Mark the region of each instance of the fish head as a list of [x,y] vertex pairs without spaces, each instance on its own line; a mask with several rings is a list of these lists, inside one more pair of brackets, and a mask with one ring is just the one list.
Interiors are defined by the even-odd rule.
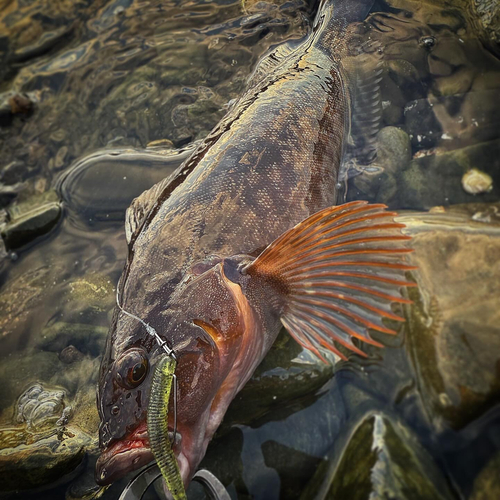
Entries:
[[102,452],[96,464],[95,478],[97,483],[103,485],[110,484],[131,471],[137,469],[153,460],[153,454],[149,451],[146,421],[148,398],[148,389],[151,383],[152,374],[151,339],[145,337],[142,326],[130,318],[124,315],[116,307],[101,365],[97,395],[97,405],[100,418],[99,441]]
[[[225,275],[223,262],[195,266],[176,287],[162,313],[154,309],[141,320],[152,326],[174,351],[176,359],[176,402],[171,395],[168,412],[169,430],[173,431],[175,423],[178,436],[173,446],[185,485],[189,482],[204,454],[211,438],[220,423],[229,403],[251,374],[262,357],[261,337],[256,332],[255,313],[242,293],[240,286]],[[100,429],[100,446],[103,451],[96,465],[96,481],[100,484],[108,484],[153,460],[149,445],[148,431],[146,421],[152,377],[157,363],[165,353],[152,336],[148,335],[143,325],[117,309],[102,366],[98,394],[98,406],[101,420]]]

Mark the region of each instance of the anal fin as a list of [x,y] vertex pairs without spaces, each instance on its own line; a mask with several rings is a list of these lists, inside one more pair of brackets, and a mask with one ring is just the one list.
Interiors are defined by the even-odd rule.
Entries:
[[391,310],[391,303],[411,303],[400,295],[400,288],[416,285],[405,278],[405,273],[416,268],[405,263],[405,255],[413,251],[405,246],[410,238],[401,233],[402,224],[394,222],[395,213],[387,211],[385,205],[357,201],[325,209],[313,215],[285,233],[265,249],[259,257],[241,271],[252,279],[261,280],[263,286],[272,286],[282,297],[281,321],[295,340],[325,361],[324,353],[329,351],[344,359],[345,355],[337,348],[341,345],[360,355],[365,355],[351,340],[356,338],[366,343],[381,347],[369,334],[370,329],[389,334],[396,333],[383,323],[384,318],[397,321],[405,321]]

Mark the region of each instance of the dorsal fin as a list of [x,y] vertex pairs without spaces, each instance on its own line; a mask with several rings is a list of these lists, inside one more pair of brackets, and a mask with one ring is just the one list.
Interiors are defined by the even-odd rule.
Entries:
[[370,338],[369,329],[391,334],[396,333],[382,323],[383,318],[399,321],[405,321],[391,311],[391,302],[410,303],[399,294],[399,288],[416,285],[405,279],[404,272],[416,268],[403,262],[405,254],[412,251],[403,245],[411,238],[400,233],[403,224],[394,222],[393,217],[397,214],[385,210],[385,205],[356,201],[320,211],[286,232],[266,249],[257,259],[243,269],[244,273],[257,280],[264,286],[273,286],[282,297],[283,308],[280,312],[281,322],[296,341],[325,360],[321,352],[330,351],[345,359],[344,355],[337,349],[336,344],[342,345],[361,355],[366,355],[351,342],[353,337],[374,345],[382,346]]
[[184,148],[170,151],[165,156],[165,162],[167,166],[179,165],[174,171],[164,179],[154,185],[132,201],[126,212],[125,223],[125,230],[127,243],[130,244],[134,237],[142,227],[148,215],[155,206],[164,202],[172,193],[177,186],[181,184],[197,164],[197,160],[200,155],[199,151],[203,149],[203,143],[192,143]]
[[141,195],[134,199],[129,207],[127,208],[125,222],[125,231],[127,243],[130,243],[132,237],[141,226],[146,216],[153,206],[154,206],[161,194],[170,183],[172,179],[172,175],[171,175],[156,184],[148,190],[144,191]]
[[282,43],[272,48],[261,58],[248,80],[248,88],[252,88],[260,83],[263,79],[268,78],[270,74],[274,74],[278,72],[280,67],[288,67],[291,60],[297,57],[297,48],[304,42],[305,38],[297,40],[291,40]]

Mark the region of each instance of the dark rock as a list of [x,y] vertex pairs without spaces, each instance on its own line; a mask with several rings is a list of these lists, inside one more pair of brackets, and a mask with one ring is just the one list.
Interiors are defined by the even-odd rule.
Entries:
[[472,492],[468,500],[492,500],[500,498],[500,453],[497,453],[475,479]]
[[11,107],[11,113],[15,115],[18,114],[28,115],[33,109],[33,103],[29,97],[25,94],[13,94],[9,99],[9,103]]
[[410,102],[406,104],[404,109],[405,129],[409,136],[415,149],[424,149],[434,147],[438,142],[443,132],[442,128],[433,111],[433,104],[426,99],[418,99]]
[[19,186],[10,186],[0,185],[0,208],[6,207],[18,196]]
[[456,497],[450,490],[447,481],[429,454],[419,443],[418,439],[401,423],[393,421],[385,415],[373,414],[364,418],[349,436],[347,443],[339,457],[320,467],[301,497],[302,499],[321,498],[360,500],[378,499],[419,500],[434,500],[455,499]]
[[0,95],[0,126],[6,126],[11,125],[14,115],[29,115],[33,109],[33,102],[27,94],[22,94],[14,92],[7,92]]
[[[104,345],[107,333],[107,328],[88,324],[57,322],[43,328],[42,333],[37,342],[37,346],[42,350],[61,353],[59,358],[64,362],[72,362],[70,361],[63,361],[63,359],[72,359],[80,353],[90,354],[93,356],[97,356],[103,352]],[[63,356],[62,351],[70,348]]]
[[26,166],[23,162],[15,160],[4,166],[1,170],[0,174],[0,178],[3,183],[8,185],[12,185],[17,183],[23,180],[23,174],[26,169]]
[[[411,161],[407,170],[401,172],[398,181],[398,187],[400,206],[412,209],[428,209],[434,206],[457,204],[471,202],[477,202],[479,197],[482,202],[492,202],[498,200],[500,193],[500,140],[495,140],[440,154],[425,156]],[[462,188],[462,179],[465,173],[469,172],[474,165],[482,165],[482,170],[492,178],[493,186],[489,191],[476,195],[468,193]]]
[[154,149],[148,150],[130,150],[118,149],[99,152],[94,153],[78,161],[57,180],[56,187],[69,210],[72,222],[77,225],[82,224],[86,227],[114,223],[124,224],[125,212],[133,199],[149,188],[169,175],[192,153],[192,149],[162,152]]
[[74,345],[69,345],[63,349],[59,354],[59,358],[63,363],[67,364],[71,364],[77,361],[81,361],[84,356],[82,352],[78,350]]
[[305,357],[301,358],[302,349],[283,329],[277,340],[266,357],[231,405],[224,420],[222,431],[229,425],[237,423],[243,423],[247,425],[257,420],[261,423],[270,414],[271,418],[276,418],[277,413],[281,419],[296,410],[299,404],[306,406],[315,401],[317,391],[332,377],[334,369],[332,365],[327,365],[313,356],[306,352],[302,353]]
[[5,492],[27,490],[62,481],[70,479],[69,475],[81,464],[85,456],[85,448],[91,441],[90,437],[76,428],[69,427],[57,433],[49,431],[41,435],[36,435],[25,431],[23,427],[11,427],[9,428],[0,428],[0,491]]
[[300,493],[323,461],[323,459],[309,455],[305,453],[281,444],[275,441],[265,441],[261,447],[264,458],[265,465],[276,470],[280,478],[281,482],[280,497],[290,499],[299,498]]
[[24,213],[22,217],[11,220],[2,231],[2,236],[7,246],[12,249],[18,248],[30,242],[39,236],[47,234],[57,223],[61,215],[61,206],[57,201],[39,206],[28,212]]
[[[465,93],[449,92],[445,95],[412,101],[405,105],[405,129],[411,138],[413,147],[417,150],[431,148],[436,146],[449,150],[500,138],[500,104],[495,96],[498,95],[498,89]],[[455,77],[459,82],[463,81],[459,76]]]

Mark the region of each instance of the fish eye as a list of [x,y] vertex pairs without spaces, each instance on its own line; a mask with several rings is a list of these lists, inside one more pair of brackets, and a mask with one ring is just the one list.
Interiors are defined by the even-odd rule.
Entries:
[[142,383],[148,372],[149,363],[145,355],[141,349],[131,349],[120,358],[116,363],[116,377],[119,384],[124,388],[131,389],[136,387]]

